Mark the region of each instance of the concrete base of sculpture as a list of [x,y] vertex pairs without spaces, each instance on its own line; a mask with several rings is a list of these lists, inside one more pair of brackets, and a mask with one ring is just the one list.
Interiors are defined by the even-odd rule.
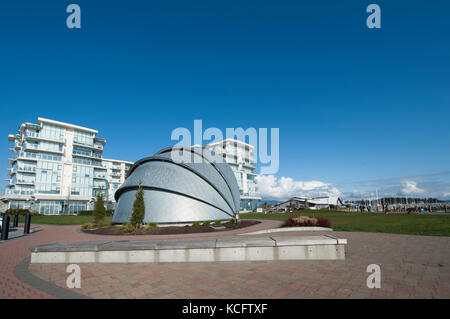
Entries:
[[70,244],[53,244],[40,246],[32,248],[31,259],[31,264],[44,263],[144,263],[200,262],[254,261],[303,260],[344,260],[346,240],[328,235],[326,236],[306,236],[288,237],[284,236],[256,238],[228,238],[193,240],[130,241],[93,242]]

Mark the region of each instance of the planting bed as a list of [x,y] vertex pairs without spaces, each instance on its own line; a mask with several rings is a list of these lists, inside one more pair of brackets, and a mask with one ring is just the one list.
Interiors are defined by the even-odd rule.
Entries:
[[224,231],[248,227],[256,224],[261,223],[259,221],[249,220],[242,220],[238,223],[227,222],[216,226],[222,226],[216,228],[215,225],[203,226],[204,225],[196,226],[170,226],[150,228],[144,229],[145,228],[140,228],[131,232],[127,232],[116,225],[104,227],[88,229],[82,229],[83,232],[92,234],[107,235],[153,235],[176,234],[201,233],[209,232]]

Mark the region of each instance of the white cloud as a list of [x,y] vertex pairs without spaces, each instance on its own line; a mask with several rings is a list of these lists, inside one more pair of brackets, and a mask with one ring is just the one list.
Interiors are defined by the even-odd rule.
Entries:
[[335,187],[329,184],[324,183],[320,181],[296,181],[289,177],[282,177],[278,179],[273,175],[259,175],[257,178],[259,191],[263,198],[270,199],[284,200],[294,196],[307,197],[322,196],[329,195],[340,196],[341,192]]
[[413,195],[424,194],[425,192],[425,190],[418,187],[417,188],[417,183],[414,181],[404,181],[406,182],[402,182],[403,187],[401,190],[403,194],[409,195]]

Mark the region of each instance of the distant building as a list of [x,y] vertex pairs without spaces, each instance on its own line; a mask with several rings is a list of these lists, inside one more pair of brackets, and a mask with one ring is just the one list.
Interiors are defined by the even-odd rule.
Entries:
[[[107,198],[104,200],[107,201],[107,205],[108,209],[115,209],[116,203],[114,196],[115,193],[118,189],[125,181],[127,174],[131,167],[133,163],[125,161],[110,159],[102,159],[103,164],[106,169],[107,185]],[[96,192],[94,190],[94,196],[96,196]]]
[[332,207],[337,208],[343,206],[343,202],[339,197],[335,196],[331,196],[329,197],[317,197],[313,198],[299,197],[293,197],[285,201],[278,203],[273,206],[273,210],[278,211],[291,211],[296,210],[303,209],[307,207],[314,210],[321,209],[327,209]]
[[216,154],[221,154],[226,162],[229,164],[236,178],[240,192],[240,211],[254,211],[260,205],[261,197],[258,191],[254,162],[256,162],[254,151],[254,147],[252,145],[233,139],[224,139],[226,140],[208,144],[202,147],[205,149],[209,149]]
[[337,196],[330,196],[328,197],[315,197],[308,200],[309,207],[312,209],[319,209],[338,208],[344,206],[344,205],[341,199]]
[[100,192],[104,193],[108,208],[113,208],[115,203],[113,194],[120,184],[124,182],[125,174],[133,163],[124,161],[103,159],[102,155],[106,140],[97,136],[98,131],[93,129],[42,118],[38,118],[38,123],[24,123],[20,125],[18,133],[9,135],[8,139],[15,144],[9,150],[14,154],[9,160],[11,166],[8,170],[8,175],[6,189],[0,199],[9,208],[30,208],[42,214],[54,215],[61,214],[72,214],[82,210],[92,209],[96,195]]

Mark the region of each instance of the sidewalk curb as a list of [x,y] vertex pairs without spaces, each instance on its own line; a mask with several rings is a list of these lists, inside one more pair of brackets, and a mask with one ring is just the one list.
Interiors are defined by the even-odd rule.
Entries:
[[28,267],[30,263],[30,257],[27,257],[18,264],[16,266],[14,269],[14,275],[19,279],[35,288],[45,292],[57,298],[62,299],[91,299],[93,298],[71,291],[67,290],[56,285],[50,283],[37,277],[28,271]]

